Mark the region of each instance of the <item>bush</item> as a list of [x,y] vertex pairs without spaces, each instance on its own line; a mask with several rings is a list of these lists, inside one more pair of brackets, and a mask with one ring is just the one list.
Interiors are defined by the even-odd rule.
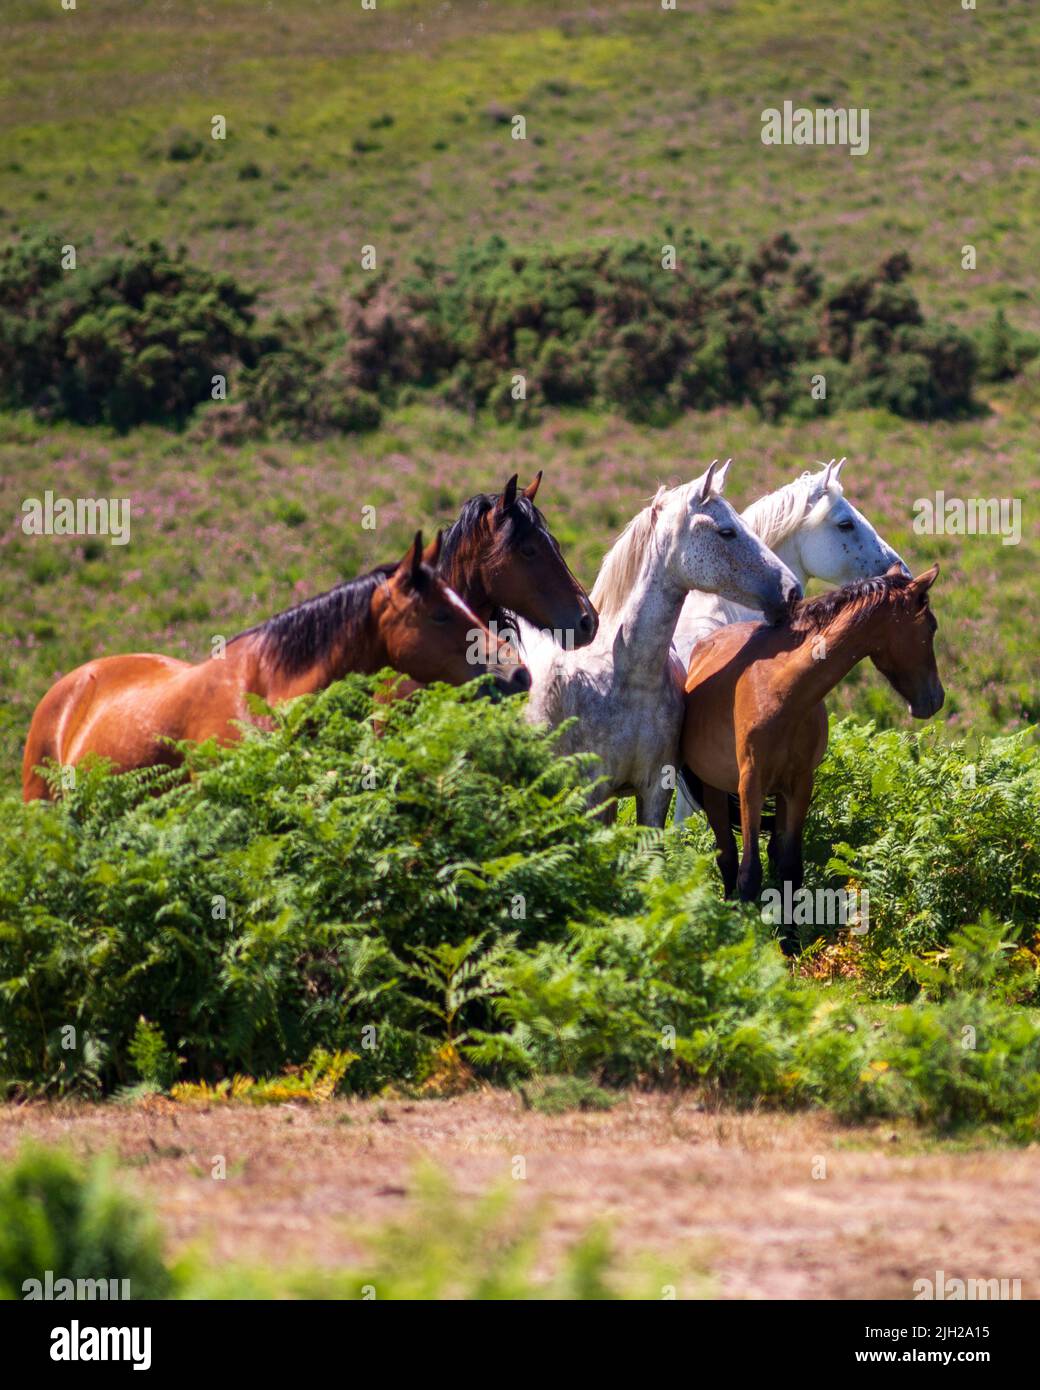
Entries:
[[787,1081],[796,1037],[806,1028],[814,1006],[810,992],[791,977],[750,910],[736,911],[708,885],[708,862],[685,853],[670,861],[667,872],[649,878],[639,910],[631,916],[572,926],[569,941],[514,949],[495,973],[500,990],[493,1009],[507,1027],[491,1031],[476,1030],[467,1055],[485,1066],[500,1066],[507,1074],[594,1073],[609,1082],[700,1080],[738,1100],[756,1097],[784,1098],[792,1093]]
[[1026,365],[1040,354],[1040,335],[1018,332],[1008,322],[1003,310],[998,309],[982,334],[979,343],[979,379],[985,382],[997,382],[1006,380],[1018,374]]
[[[675,1271],[637,1274],[619,1266],[603,1228],[594,1226],[565,1248],[551,1277],[536,1268],[542,1257],[542,1216],[518,1211],[509,1191],[493,1190],[476,1200],[459,1197],[436,1169],[420,1169],[415,1179],[416,1199],[406,1218],[362,1234],[363,1260],[356,1269],[297,1268],[279,1269],[205,1264],[197,1254],[173,1267],[163,1262],[157,1230],[141,1204],[124,1194],[108,1161],[94,1160],[87,1170],[60,1150],[28,1148],[0,1173],[0,1299],[20,1299],[47,1278],[92,1281],[76,1297],[95,1298],[98,1280],[127,1280],[130,1299],[366,1299],[374,1288],[377,1299],[612,1299],[656,1296],[665,1282],[678,1282]],[[693,1270],[699,1288],[704,1275]]]
[[380,423],[381,411],[378,399],[370,393],[359,389],[343,378],[334,366],[324,365],[316,353],[290,349],[267,353],[254,369],[243,372],[239,384],[247,416],[258,429],[297,438],[316,438],[334,432],[358,432],[374,428]]
[[687,837],[604,823],[588,811],[585,761],[556,757],[554,736],[526,725],[519,702],[489,703],[474,689],[431,688],[393,706],[373,701],[374,679],[352,678],[272,714],[273,730],[224,749],[206,745],[192,753],[193,781],[168,768],[117,776],[81,765],[77,788],[57,804],[7,802],[0,835],[0,1077],[21,1091],[106,1090],[134,1081],[186,1101],[326,1100],[339,1086],[364,1094],[391,1085],[426,1094],[452,1093],[480,1076],[509,1086],[557,1075],[579,1101],[591,1084],[692,1084],[735,1103],[831,1104],[850,1114],[908,1114],[943,1129],[986,1120],[1025,1137],[1036,1131],[1040,1020],[1019,1002],[1036,997],[1039,960],[1026,935],[1035,929],[1040,860],[1036,836],[1039,754],[1025,736],[998,740],[972,755],[910,736],[836,724],[808,836],[809,876],[870,889],[870,934],[840,949],[843,963],[888,996],[918,997],[901,1007],[865,1003],[792,974],[758,911],[721,901],[713,865]]
[[506,385],[517,371],[525,376],[530,400],[554,404],[598,404],[620,409],[635,420],[660,421],[684,409],[750,403],[771,418],[792,409],[808,414],[809,378],[831,360],[839,369],[828,377],[828,403],[849,406],[880,406],[902,415],[928,419],[968,411],[977,358],[971,341],[952,328],[926,326],[916,299],[902,282],[911,268],[906,255],[891,256],[871,275],[857,276],[821,300],[822,280],[786,234],[778,234],[749,257],[686,232],[674,237],[676,267],[663,269],[661,245],[632,240],[591,247],[512,248],[499,237],[462,251],[446,268],[424,259],[396,295],[383,291],[358,309],[352,324],[354,370],[367,389],[387,397],[400,383],[443,384],[445,397],[468,407],[491,404],[497,415],[509,414]]
[[44,1281],[49,1270],[54,1280],[128,1280],[128,1296],[134,1300],[166,1298],[175,1291],[175,1277],[163,1262],[159,1232],[141,1207],[123,1191],[108,1162],[95,1161],[88,1172],[61,1151],[27,1147],[13,1164],[0,1171],[0,1299],[24,1299],[28,1280]]
[[[392,708],[372,705],[372,682],[355,678],[277,713],[273,735],[251,737],[234,749],[201,751],[192,783],[159,769],[117,778],[81,768],[77,790],[58,805],[16,806],[0,830],[0,984],[0,1075],[11,1081],[66,1089],[128,1082],[128,1048],[142,1014],[183,1062],[183,1078],[274,1074],[320,1047],[361,1053],[347,1080],[358,1089],[420,1078],[444,1039],[427,1007],[440,997],[415,976],[418,949],[517,935],[527,942],[563,937],[567,923],[638,899],[638,882],[628,877],[633,835],[588,817],[581,766],[555,757],[552,739],[530,728],[512,703],[495,708],[471,690],[434,689]],[[363,1046],[365,1025],[374,1025],[379,1046]]]
[[121,253],[86,262],[74,270],[62,270],[60,245],[56,237],[41,235],[16,242],[0,252],[0,404],[11,408],[28,407],[48,417],[61,416],[85,423],[106,422],[123,429],[145,420],[179,423],[202,401],[211,399],[212,376],[226,372],[232,360],[252,358],[252,296],[226,275],[213,275],[187,263],[183,252],[169,253],[157,243],[129,244]]
[[1032,731],[971,745],[938,741],[933,735],[886,731],[847,720],[833,723],[827,758],[817,773],[813,806],[807,827],[806,856],[820,878],[837,886],[849,883],[869,893],[871,927],[862,944],[862,962],[880,989],[911,988],[904,958],[945,947],[956,932],[991,912],[1006,933],[1036,945],[1040,920],[1040,754]]
[[[789,412],[805,417],[837,407],[877,407],[924,420],[969,412],[979,359],[973,342],[953,327],[928,324],[906,283],[911,261],[901,252],[825,294],[820,275],[783,232],[749,255],[684,232],[674,236],[675,268],[663,269],[661,245],[631,239],[594,246],[515,248],[498,237],[464,249],[445,267],[423,258],[396,288],[374,276],[339,308],[321,300],[255,333],[250,295],[227,276],[212,275],[151,242],[64,272],[56,237],[25,237],[0,257],[0,404],[124,428],[147,419],[178,424],[212,395],[212,377],[235,371],[235,399],[205,412],[203,429],[231,442],[269,431],[300,438],[366,430],[379,424],[381,410],[420,388],[461,409],[489,408],[497,418],[528,425],[545,405],[599,405],[649,423],[663,423],[682,410],[750,403],[770,419]],[[981,345],[988,380],[1013,373],[1036,352],[1034,340],[1013,333],[1000,315]],[[818,373],[827,377],[826,399],[812,400],[809,381]],[[525,376],[525,397],[513,400],[513,376]],[[244,164],[239,177],[256,177],[257,167]]]

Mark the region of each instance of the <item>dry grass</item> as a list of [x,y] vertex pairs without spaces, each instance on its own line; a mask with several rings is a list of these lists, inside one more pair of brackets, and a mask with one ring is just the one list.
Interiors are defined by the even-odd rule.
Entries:
[[[9,1107],[0,1114],[0,1154],[9,1155],[25,1137],[70,1145],[80,1154],[115,1148],[133,1183],[158,1208],[174,1252],[201,1240],[215,1259],[334,1265],[359,1254],[352,1233],[406,1212],[416,1164],[426,1158],[443,1168],[464,1196],[510,1181],[514,1158],[524,1158],[527,1179],[515,1183],[520,1203],[549,1203],[546,1261],[598,1219],[607,1219],[623,1258],[650,1251],[682,1266],[707,1266],[715,1293],[725,1298],[910,1298],[914,1280],[942,1269],[950,1276],[1020,1278],[1025,1299],[1040,1292],[1040,1154],[1036,1151],[926,1149],[911,1131],[845,1127],[823,1116],[716,1112],[685,1098],[630,1093],[610,1112],[547,1117],[524,1110],[515,1096],[486,1091],[444,1101],[337,1102],[325,1107],[185,1109],[160,1099],[134,1109],[79,1105]],[[218,1153],[226,1158],[228,1179],[213,1181],[210,1167]]]

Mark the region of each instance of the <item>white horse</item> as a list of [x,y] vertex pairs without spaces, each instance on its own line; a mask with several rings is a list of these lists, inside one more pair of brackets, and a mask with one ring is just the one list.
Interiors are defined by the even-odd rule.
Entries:
[[673,489],[660,488],[652,503],[631,521],[605,558],[591,596],[601,620],[594,642],[580,650],[564,651],[530,628],[524,627],[524,656],[533,677],[526,717],[554,727],[573,716],[577,721],[560,736],[560,752],[595,752],[604,781],[594,794],[600,799],[634,793],[638,822],[663,827],[672,793],[683,704],[682,673],[670,649],[675,626],[686,595],[693,588],[710,589],[780,620],[801,590],[792,572],[768,550],[720,495],[728,466],[713,463],[701,478]]
[[[818,473],[805,472],[799,478],[753,503],[741,515],[744,522],[789,568],[803,588],[812,577],[837,586],[859,579],[882,575],[894,563],[910,574],[898,553],[883,540],[867,519],[845,498],[839,478],[845,459],[823,465]],[[685,672],[695,643],[727,623],[759,620],[763,613],[739,606],[713,592],[693,592],[687,597],[675,631],[673,648]],[[681,824],[694,809],[680,783],[676,795],[675,824]]]

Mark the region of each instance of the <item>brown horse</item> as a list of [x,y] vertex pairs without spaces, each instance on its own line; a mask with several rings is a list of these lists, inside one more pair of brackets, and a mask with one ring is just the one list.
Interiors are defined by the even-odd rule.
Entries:
[[257,694],[270,705],[323,688],[349,672],[371,673],[390,666],[419,682],[442,681],[458,685],[486,671],[494,671],[496,684],[504,693],[527,691],[531,678],[508,641],[494,636],[437,572],[442,550],[440,533],[425,554],[419,532],[404,558],[302,603],[233,638],[222,654],[195,664],[160,655],[135,653],[92,660],[61,678],[41,700],[32,718],[23,761],[24,800],[48,797],[49,785],[36,769],[47,760],[73,767],[90,752],[108,759],[120,770],[178,762],[169,740],[232,740],[241,735],[236,723],[248,720],[247,694]]
[[517,616],[552,633],[560,644],[578,648],[589,644],[596,635],[598,620],[590,599],[567,566],[559,546],[534,502],[543,475],[540,470],[531,485],[519,491],[514,473],[501,493],[478,494],[467,501],[455,523],[447,530],[438,571],[492,631],[513,631]]
[[[895,564],[881,577],[858,581],[797,605],[788,621],[774,628],[744,622],[725,626],[693,648],[687,678],[681,753],[688,788],[703,807],[714,832],[726,895],[757,900],[763,883],[758,841],[764,798],[776,796],[776,815],[770,853],[777,879],[795,891],[802,886],[802,833],[811,797],[815,770],[823,758],[829,733],[823,698],[860,661],[867,656],[908,704],[912,717],[927,720],[941,708],[945,699],[934,656],[935,619],[927,599],[939,566],[913,579]],[[738,795],[744,852],[739,865],[730,816],[730,795]]]

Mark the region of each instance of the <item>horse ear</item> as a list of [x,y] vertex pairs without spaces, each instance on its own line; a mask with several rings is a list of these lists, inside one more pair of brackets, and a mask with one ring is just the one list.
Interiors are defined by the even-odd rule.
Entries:
[[824,492],[834,484],[838,482],[841,470],[847,460],[844,457],[840,460],[836,461],[832,459],[826,466],[823,483]]
[[655,526],[662,507],[664,498],[669,491],[668,486],[661,484],[650,504],[650,520],[651,526]]
[[415,534],[412,544],[398,566],[398,572],[413,580],[417,579],[421,571],[423,559],[423,550],[422,533],[419,529]]
[[712,491],[718,495],[722,494],[732,459],[728,458],[725,463],[715,471],[712,483]]
[[439,562],[442,548],[443,530],[438,530],[435,537],[423,553],[422,558],[426,565],[435,570]]
[[929,590],[934,583],[940,571],[939,563],[936,563],[926,571],[912,580],[911,587],[915,589],[921,599],[925,599]]
[[538,490],[543,475],[543,471],[539,470],[535,478],[523,491],[524,497],[533,502]]
[[514,473],[507,483],[496,504],[496,515],[503,516],[512,506],[516,499],[517,493],[518,475]]
[[719,460],[715,459],[700,479],[696,480],[693,500],[698,503],[706,501],[712,490],[714,476],[718,465]]
[[899,561],[894,561],[888,568],[885,573],[885,577],[905,577],[907,572]]

